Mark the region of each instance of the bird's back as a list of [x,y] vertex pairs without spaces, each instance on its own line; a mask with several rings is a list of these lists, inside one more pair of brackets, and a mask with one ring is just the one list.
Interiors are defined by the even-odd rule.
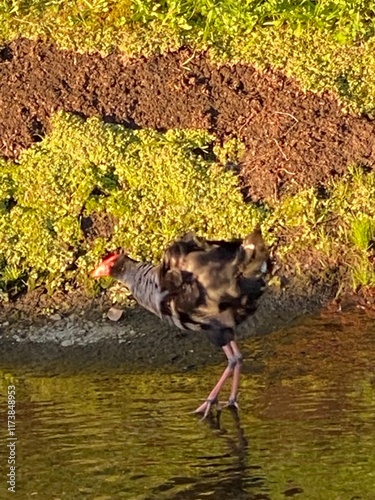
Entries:
[[243,240],[227,241],[201,239],[190,233],[173,243],[166,250],[160,268],[160,285],[162,290],[167,292],[163,301],[161,310],[163,315],[171,318],[172,322],[181,328],[196,330],[218,330],[227,328],[232,329],[255,310],[255,303],[264,290],[265,283],[262,277],[266,271],[268,255],[260,230],[256,230]]

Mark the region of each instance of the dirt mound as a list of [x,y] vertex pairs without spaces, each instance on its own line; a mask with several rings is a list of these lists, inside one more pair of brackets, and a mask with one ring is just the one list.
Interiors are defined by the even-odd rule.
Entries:
[[113,54],[104,58],[97,54],[90,55],[58,50],[54,45],[19,39],[0,49],[0,133],[1,155],[14,159],[22,149],[39,140],[48,129],[50,115],[60,108],[86,117],[98,115],[110,122],[121,123],[133,128],[148,127],[159,129],[202,127],[216,134],[219,141],[236,136],[246,144],[247,150],[240,172],[253,200],[278,196],[286,191],[295,192],[302,186],[314,186],[325,183],[332,175],[344,173],[347,165],[360,163],[373,169],[375,162],[375,124],[366,118],[345,115],[334,98],[326,94],[321,96],[302,91],[298,84],[279,73],[271,71],[259,72],[247,65],[215,67],[203,53],[192,53],[186,48],[174,53],[127,61],[122,54]]

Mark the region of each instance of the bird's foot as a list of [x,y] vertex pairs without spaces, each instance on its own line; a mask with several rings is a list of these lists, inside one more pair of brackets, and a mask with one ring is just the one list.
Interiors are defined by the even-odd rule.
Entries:
[[217,397],[212,399],[208,399],[193,412],[196,413],[203,413],[203,415],[202,420],[206,418],[210,412],[212,405],[216,405],[218,411],[222,410],[218,401]]
[[226,408],[236,408],[234,409],[239,410],[239,406],[237,401],[235,397],[230,397],[226,404],[223,406]]

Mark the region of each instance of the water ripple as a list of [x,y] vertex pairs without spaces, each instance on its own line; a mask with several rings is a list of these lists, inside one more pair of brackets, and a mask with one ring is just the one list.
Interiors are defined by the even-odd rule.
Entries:
[[[65,498],[152,500],[175,499],[270,499],[301,498],[321,500],[358,498],[371,500],[375,499],[375,385],[374,380],[375,352],[375,324],[364,317],[332,317],[309,318],[303,323],[265,337],[252,338],[242,344],[247,357],[241,387],[239,415],[226,410],[202,422],[191,413],[220,374],[222,367],[210,367],[196,372],[168,374],[148,373],[135,374],[106,372],[50,376],[17,372],[17,451],[18,491],[21,498]],[[5,463],[6,448],[1,447],[0,460]]]

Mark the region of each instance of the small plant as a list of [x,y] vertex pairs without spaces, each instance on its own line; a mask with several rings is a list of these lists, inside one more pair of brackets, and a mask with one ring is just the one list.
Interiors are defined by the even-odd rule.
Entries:
[[367,215],[365,213],[353,218],[351,225],[351,239],[357,248],[365,252],[369,250],[370,246],[374,244],[375,236],[375,220]]
[[[238,237],[251,230],[253,226],[264,215],[254,207],[243,203],[236,176],[210,157],[206,158],[197,152],[205,148],[212,138],[203,131],[169,131],[164,134],[149,130],[132,131],[119,126],[104,124],[98,119],[84,120],[61,112],[54,118],[52,134],[21,155],[18,166],[8,162],[2,163],[2,173],[8,172],[15,205],[0,216],[0,252],[9,269],[25,273],[27,286],[32,288],[44,284],[51,291],[63,286],[65,281],[74,280],[91,288],[89,276],[90,266],[106,251],[123,246],[135,257],[158,260],[165,245],[184,231],[195,229],[206,237]],[[110,233],[97,234],[95,239],[87,238],[81,225],[82,217],[90,218],[94,214],[115,222]],[[3,279],[3,283],[14,282],[8,271]]]

